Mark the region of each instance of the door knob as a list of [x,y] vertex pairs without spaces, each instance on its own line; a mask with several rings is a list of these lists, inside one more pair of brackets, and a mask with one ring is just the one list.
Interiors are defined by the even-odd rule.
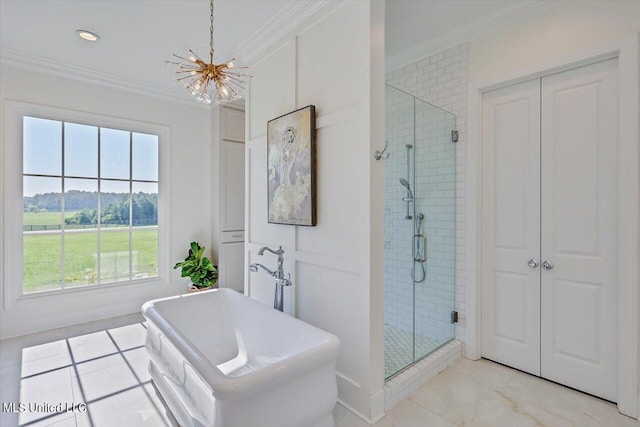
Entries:
[[542,263],[542,267],[547,270],[550,270],[554,268],[554,264],[553,263],[546,260]]
[[539,264],[537,260],[534,257],[527,262],[527,265],[531,268],[537,268]]

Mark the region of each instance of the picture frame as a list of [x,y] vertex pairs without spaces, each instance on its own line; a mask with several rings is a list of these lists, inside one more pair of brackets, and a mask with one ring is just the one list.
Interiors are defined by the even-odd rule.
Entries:
[[267,126],[267,185],[268,223],[305,226],[315,226],[317,222],[316,213],[316,149],[315,106],[309,105],[268,121]]

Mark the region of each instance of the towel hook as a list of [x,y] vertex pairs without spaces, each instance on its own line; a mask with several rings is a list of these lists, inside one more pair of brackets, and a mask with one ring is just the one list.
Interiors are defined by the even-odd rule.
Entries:
[[374,153],[374,156],[375,160],[379,160],[383,159],[385,160],[389,157],[390,153],[387,153],[386,156],[384,155],[387,149],[388,145],[388,141],[385,141],[385,145],[382,151],[378,150],[377,149]]

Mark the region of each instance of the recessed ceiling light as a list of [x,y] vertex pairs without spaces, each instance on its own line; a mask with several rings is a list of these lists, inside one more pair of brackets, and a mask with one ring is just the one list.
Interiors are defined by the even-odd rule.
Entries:
[[75,32],[79,35],[78,36],[85,40],[90,41],[96,41],[100,39],[100,37],[96,34],[92,32],[85,30],[78,30]]

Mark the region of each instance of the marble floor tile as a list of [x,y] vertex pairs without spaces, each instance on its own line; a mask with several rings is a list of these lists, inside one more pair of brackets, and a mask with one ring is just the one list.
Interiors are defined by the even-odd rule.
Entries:
[[514,377],[501,391],[503,395],[515,398],[521,402],[525,402],[540,408],[545,408],[550,412],[567,421],[573,426],[586,427],[612,426],[623,427],[640,427],[640,422],[619,414],[615,404],[581,393],[551,382],[523,373],[517,373]]
[[[68,367],[26,377],[22,377],[19,383],[19,402],[30,404],[44,404],[57,405],[61,403],[73,402],[73,397],[70,368]],[[21,412],[18,417],[20,425],[37,422],[41,425],[48,425],[52,423],[69,417],[69,413],[53,414],[38,410]]]
[[144,346],[146,335],[146,327],[141,323],[135,323],[135,324],[109,329],[109,333],[119,350],[121,351]]
[[[133,315],[0,342],[0,355],[3,359],[0,368],[0,401],[5,402],[33,401],[38,402],[87,402],[86,413],[37,414],[0,413],[0,426],[42,426],[65,427],[138,426],[177,427],[176,423],[152,385],[148,371],[148,356],[143,346],[146,331],[141,316]],[[541,379],[486,360],[474,361],[460,359],[393,408],[377,423],[375,427],[604,427],[640,427],[640,422],[619,414],[615,405]],[[367,427],[368,424],[339,404],[333,410],[336,427]]]
[[21,364],[25,361],[31,361],[67,352],[66,344],[64,342],[66,332],[62,329],[56,329],[56,330],[3,340],[0,343],[0,368]]
[[451,371],[445,370],[408,397],[409,400],[458,426],[491,427],[532,427],[537,426],[570,427],[566,424],[554,414],[533,412],[536,408],[531,406],[523,407],[517,402],[499,392]]
[[140,386],[140,384],[131,370],[118,354],[112,357],[120,357],[120,362],[104,369],[98,370],[73,378],[74,396],[82,397],[81,401],[89,403],[97,400],[124,393],[130,389]]
[[416,404],[410,400],[403,400],[390,410],[385,417],[375,424],[375,427],[395,427],[399,426],[406,427],[456,427],[456,425]]
[[77,363],[101,357],[108,354],[113,354],[118,352],[118,349],[106,330],[68,338],[70,353],[74,362]]
[[369,427],[370,425],[345,408],[345,407],[337,403],[333,410],[333,415],[336,427]]
[[475,361],[470,360],[463,357],[459,359],[446,370],[453,372],[493,389],[499,389],[505,386],[510,380],[514,378],[518,371],[490,361],[482,359]]
[[98,399],[88,404],[88,412],[76,416],[78,427],[111,427],[115,426],[124,427],[172,427],[171,423],[163,410],[153,398],[155,393],[150,383],[148,387],[140,386]]

